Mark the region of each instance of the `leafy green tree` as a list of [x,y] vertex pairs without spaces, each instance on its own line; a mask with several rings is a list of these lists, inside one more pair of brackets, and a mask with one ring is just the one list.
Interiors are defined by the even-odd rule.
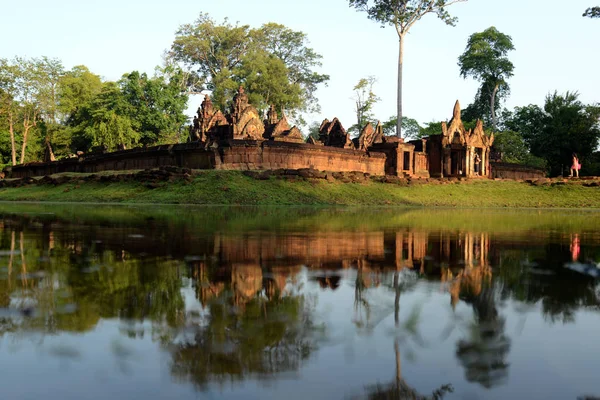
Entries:
[[[311,112],[316,112],[320,110],[315,93],[319,85],[329,80],[329,75],[321,74],[313,70],[317,67],[321,67],[322,56],[309,47],[309,40],[305,33],[293,30],[277,23],[266,23],[254,32],[257,42],[265,49],[267,53],[282,61],[287,70],[287,78],[290,84],[300,87],[299,93],[292,93],[287,101],[293,104],[294,100],[299,103],[296,107]],[[291,112],[295,108],[288,106]]]
[[425,125],[420,131],[420,135],[421,137],[425,137],[433,135],[438,135],[442,134],[442,122],[438,121],[432,121],[430,122],[425,124]]
[[494,148],[502,154],[502,161],[504,162],[528,165],[533,167],[546,168],[546,162],[542,159],[531,154],[527,145],[521,134],[518,132],[508,130],[495,133]]
[[354,94],[352,98],[355,104],[354,111],[356,115],[356,123],[347,130],[355,134],[359,134],[362,128],[370,122],[373,123],[375,119],[373,112],[373,107],[380,99],[373,91],[373,86],[376,81],[375,76],[368,76],[370,77],[360,79],[353,89],[354,90]]
[[587,9],[586,10],[583,15],[584,17],[595,18],[600,18],[600,7],[591,7]]
[[[58,81],[63,71],[62,63],[58,60],[45,57],[28,59],[19,57],[10,60],[4,59],[0,60],[0,114],[6,118],[11,144],[11,155],[13,166],[17,161],[17,141],[21,148],[20,163],[24,163],[28,159],[27,155],[37,157],[40,143],[30,139],[32,135],[40,137],[39,125],[44,124],[46,128],[58,125],[57,114],[57,91]],[[45,137],[44,141],[49,145],[50,137]],[[44,133],[48,134],[51,129],[45,129]],[[18,132],[20,137],[15,137]],[[29,147],[33,142],[33,148]]]
[[59,92],[60,80],[64,73],[64,68],[61,61],[57,59],[51,59],[47,57],[43,57],[35,61],[37,88],[37,101],[40,112],[40,119],[38,127],[42,143],[40,143],[44,150],[45,155],[44,161],[54,161],[54,154],[53,147],[56,142],[62,149],[68,149],[69,142],[69,138],[64,136],[65,130],[64,126],[60,125],[59,104]]
[[308,134],[307,138],[311,136],[314,140],[318,140],[320,136],[319,130],[321,125],[319,122],[315,121],[308,125]]
[[453,4],[467,0],[404,0],[400,1],[382,0],[349,0],[349,5],[360,11],[366,12],[369,19],[373,20],[383,25],[390,25],[394,27],[398,35],[399,41],[398,75],[397,86],[397,136],[402,137],[402,76],[405,37],[414,24],[427,14],[431,13],[435,14],[447,25],[454,26],[457,20],[455,17],[451,17],[446,8]]
[[62,121],[68,123],[81,106],[89,102],[97,95],[101,92],[103,85],[102,81],[99,75],[92,73],[85,65],[78,65],[63,74],[59,80],[58,97],[58,111]]
[[570,166],[572,153],[577,153],[584,166],[589,158],[596,149],[600,138],[600,105],[586,105],[579,101],[577,93],[570,92],[560,95],[556,92],[547,96],[543,109],[535,105],[517,108],[511,117],[506,122],[506,128],[519,132],[529,147],[532,154],[546,160],[551,175],[561,175],[565,169]]
[[60,77],[58,87],[58,105],[57,110],[59,118],[61,124],[58,129],[53,135],[53,149],[58,157],[67,155],[71,153],[73,148],[81,148],[88,146],[80,146],[81,135],[78,136],[78,131],[77,126],[82,123],[83,114],[82,109],[88,109],[91,102],[102,90],[103,84],[100,76],[89,71],[87,67],[82,65],[78,65],[67,71]]
[[138,141],[140,137],[136,124],[130,117],[133,107],[127,101],[116,82],[108,82],[103,85],[102,91],[88,103],[80,108],[75,119],[74,136],[74,143],[77,148],[83,148],[87,150],[92,147],[103,147],[110,151],[130,146]]
[[[422,131],[423,129],[416,120],[405,116],[403,116],[402,125],[404,129],[404,137],[407,139],[417,139],[423,137]],[[383,131],[385,136],[391,136],[395,135],[397,126],[397,118],[393,116],[386,121],[382,124]],[[441,126],[440,131],[441,133]]]
[[184,111],[187,105],[188,95],[183,91],[181,86],[182,74],[175,73],[168,76],[159,76],[150,78],[144,73],[134,71],[125,75],[118,83],[123,98],[127,106],[123,107],[124,116],[132,120],[132,125],[140,135],[140,142],[149,145],[163,141],[172,142],[177,139],[183,126],[187,121]]
[[507,56],[508,51],[514,50],[511,37],[500,32],[495,27],[491,27],[482,32],[471,34],[465,51],[459,58],[460,73],[463,78],[472,77],[482,83],[475,100],[481,104],[483,99],[487,99],[489,103],[487,114],[491,116],[492,128],[496,130],[496,112],[498,107],[497,100],[508,95],[510,89],[507,81],[513,74],[514,66]]
[[15,126],[17,122],[18,103],[15,99],[18,95],[18,91],[17,82],[19,69],[15,64],[6,59],[0,59],[0,116],[2,116],[9,135],[12,166],[17,164],[15,134]]
[[319,108],[314,95],[318,85],[327,81],[329,76],[316,73],[314,69],[321,65],[321,56],[307,46],[308,42],[305,33],[293,31],[283,25],[268,23],[257,29],[252,29],[247,25],[231,25],[226,18],[220,26],[206,14],[201,14],[194,23],[182,25],[177,32],[169,54],[170,60],[183,65],[188,74],[184,80],[191,94],[209,90],[214,103],[223,110],[240,85],[245,86],[254,105],[263,110],[272,103],[279,110],[285,109],[293,115],[299,112],[314,111]]
[[[73,132],[73,148],[87,150],[93,147],[102,146],[109,150],[120,148],[126,148],[139,143],[150,145],[163,142],[178,141],[181,130],[187,119],[184,113],[187,103],[188,97],[183,88],[183,74],[179,71],[164,71],[153,77],[148,77],[147,74],[136,71],[126,74],[117,82],[108,82],[103,84],[99,93],[95,93],[97,90],[95,77],[87,71],[83,70],[66,85],[64,110],[72,112],[68,120]],[[73,100],[79,97],[86,100],[78,105]]]

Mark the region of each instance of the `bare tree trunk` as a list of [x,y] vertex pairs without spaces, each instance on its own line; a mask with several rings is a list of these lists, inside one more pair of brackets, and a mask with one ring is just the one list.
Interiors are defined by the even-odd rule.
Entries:
[[21,231],[19,240],[20,244],[21,261],[22,267],[22,272],[21,277],[23,286],[26,288],[28,287],[27,272],[27,267],[24,252],[24,236],[23,231]]
[[56,160],[50,141],[49,137],[46,137],[45,142],[44,161],[45,162],[53,162]]
[[11,278],[13,262],[15,249],[15,233],[14,229],[11,233],[11,243],[9,259],[8,268],[8,286],[10,289],[11,282]]
[[404,40],[404,34],[399,34],[399,46],[398,69],[397,96],[397,137],[402,138],[402,82],[403,62]]
[[400,384],[402,380],[401,367],[401,357],[399,349],[399,345],[397,340],[395,340],[394,343],[394,347],[396,359],[396,380],[397,384]]
[[28,132],[30,127],[24,122],[23,142],[22,145],[20,163],[23,164],[24,164],[25,157],[25,153],[27,142]]
[[16,149],[14,131],[14,124],[12,110],[9,114],[9,131],[11,143],[11,147],[12,163],[13,166],[17,164],[16,159]]
[[499,89],[499,85],[497,84],[496,84],[493,90],[490,100],[491,113],[492,121],[492,127],[495,132],[496,130],[496,124],[495,103],[495,98],[497,93]]
[[28,117],[25,118],[23,122],[24,131],[23,134],[23,141],[22,146],[20,163],[24,165],[25,157],[25,151],[26,149],[29,130],[33,127],[36,126],[35,115],[33,117],[33,123],[28,123],[30,122]]
[[394,289],[395,291],[394,312],[395,325],[398,326],[399,324],[399,304],[400,296],[399,277],[399,273],[396,271],[394,275],[393,282]]

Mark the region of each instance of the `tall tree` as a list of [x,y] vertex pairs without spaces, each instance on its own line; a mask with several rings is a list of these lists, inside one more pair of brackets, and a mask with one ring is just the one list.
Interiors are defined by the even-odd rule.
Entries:
[[293,114],[298,112],[314,110],[317,104],[314,94],[318,85],[327,81],[329,76],[317,73],[313,70],[321,65],[321,56],[309,47],[306,35],[301,32],[297,32],[278,24],[268,23],[257,29],[253,29],[246,25],[233,25],[226,20],[219,25],[206,14],[201,14],[194,23],[180,26],[170,50],[169,59],[182,65],[188,74],[185,81],[190,92],[195,93],[210,91],[214,103],[223,109],[240,85],[246,86],[252,102],[260,109],[265,109],[271,103],[279,109],[286,109]]
[[12,165],[17,165],[15,133],[15,126],[17,118],[18,106],[16,99],[18,95],[17,79],[19,70],[17,66],[6,59],[0,59],[0,115],[5,117],[9,133],[11,149],[11,157]]
[[35,61],[35,77],[37,88],[37,96],[36,100],[40,110],[40,127],[43,134],[42,139],[45,156],[44,161],[55,161],[53,147],[54,141],[59,137],[61,132],[64,132],[64,127],[59,125],[60,119],[58,110],[59,106],[59,86],[60,80],[65,71],[61,61],[57,59],[51,59],[47,57],[43,57]]
[[140,136],[135,123],[130,117],[132,106],[127,102],[116,82],[105,82],[101,92],[88,103],[84,105],[78,110],[77,115],[74,119],[74,146],[87,150],[92,147],[103,147],[110,151],[131,146],[139,140]]
[[187,104],[188,96],[181,87],[181,73],[171,73],[167,75],[148,77],[146,73],[133,72],[124,75],[118,83],[123,99],[127,105],[123,110],[123,114],[131,120],[135,129],[140,133],[140,143],[148,145],[158,143],[169,137],[168,143],[177,139],[183,126],[188,120],[184,113]]
[[59,100],[58,109],[62,122],[68,123],[80,107],[89,102],[97,95],[101,92],[103,85],[100,76],[91,72],[85,65],[79,65],[74,67],[69,71],[65,72],[59,81],[59,87],[58,96]]
[[352,99],[355,103],[354,111],[357,119],[355,124],[348,129],[356,134],[360,133],[361,129],[370,122],[374,122],[373,107],[380,99],[373,91],[373,86],[376,81],[376,77],[370,76],[369,77],[360,79],[353,89],[354,93]]
[[427,14],[432,13],[437,15],[445,24],[452,26],[456,24],[457,19],[449,14],[446,9],[450,5],[468,0],[349,0],[349,5],[359,10],[367,13],[369,19],[373,20],[383,25],[390,25],[394,27],[398,35],[399,41],[398,73],[397,86],[397,136],[402,138],[402,79],[404,48],[405,37],[414,24]]
[[487,97],[489,101],[489,110],[493,129],[496,130],[496,114],[497,106],[496,102],[498,97],[507,95],[510,89],[507,81],[513,74],[514,66],[507,56],[508,51],[514,50],[511,37],[498,31],[495,27],[491,27],[482,32],[472,34],[469,39],[465,51],[459,58],[458,64],[461,70],[461,75],[464,79],[470,76],[481,82],[481,86],[478,92],[478,98]]
[[600,7],[591,7],[587,9],[586,10],[583,15],[584,17],[595,18],[600,18]]

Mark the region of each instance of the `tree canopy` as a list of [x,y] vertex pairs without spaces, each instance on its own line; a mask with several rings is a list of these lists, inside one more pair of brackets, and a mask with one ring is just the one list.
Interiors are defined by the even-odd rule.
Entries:
[[165,142],[177,142],[187,118],[183,113],[187,104],[188,96],[181,89],[182,72],[178,72],[169,76],[148,77],[147,74],[134,71],[125,75],[117,82],[107,82],[102,85],[101,91],[78,108],[68,122],[73,130],[75,147],[86,150],[98,146],[111,150],[130,147],[136,144],[150,145]]
[[561,175],[570,164],[572,154],[576,153],[584,165],[598,146],[600,138],[600,106],[583,104],[578,98],[578,93],[568,92],[562,95],[555,92],[546,97],[544,108],[534,105],[516,108],[512,116],[508,118],[506,122],[507,128],[520,133],[532,154],[546,160],[551,175]]
[[277,23],[267,23],[258,28],[252,28],[247,25],[231,24],[226,18],[221,25],[217,23],[206,14],[201,14],[194,23],[182,25],[177,32],[169,54],[171,60],[182,65],[189,74],[186,80],[186,85],[191,92],[209,91],[215,104],[223,110],[240,85],[244,86],[249,94],[250,100],[258,109],[265,110],[271,104],[280,110],[286,109],[292,116],[302,112],[319,110],[315,94],[318,85],[328,81],[329,76],[315,72],[316,68],[321,66],[321,56],[308,46],[308,39],[304,33],[295,31]]
[[455,17],[451,17],[446,8],[455,3],[467,1],[468,0],[405,0],[401,1],[387,0],[349,0],[349,6],[367,13],[368,18],[383,25],[390,25],[395,28],[399,38],[398,76],[397,85],[397,136],[402,138],[402,76],[404,49],[404,40],[406,35],[414,24],[427,14],[431,13],[436,15],[447,25],[454,26],[457,20]]
[[375,118],[373,114],[373,107],[380,99],[373,91],[373,86],[376,81],[375,76],[368,76],[370,77],[360,79],[353,89],[354,90],[354,94],[352,98],[355,104],[354,111],[357,119],[355,124],[349,128],[349,131],[355,134],[359,134],[364,127],[369,123],[375,123]]
[[591,7],[587,9],[586,10],[583,15],[584,17],[595,18],[600,18],[600,7]]
[[514,49],[511,37],[498,31],[495,27],[491,27],[482,32],[472,34],[469,38],[465,51],[459,58],[460,73],[463,78],[472,77],[481,82],[474,104],[474,108],[484,115],[490,116],[493,129],[497,128],[496,113],[499,106],[499,100],[507,96],[510,88],[506,80],[513,76],[514,64],[507,58],[507,53]]

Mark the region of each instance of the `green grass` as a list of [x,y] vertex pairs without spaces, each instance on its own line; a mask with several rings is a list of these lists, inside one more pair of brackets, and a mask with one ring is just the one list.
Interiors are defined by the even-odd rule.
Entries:
[[83,182],[58,185],[29,185],[18,188],[0,188],[0,201],[102,202],[131,203],[230,205],[324,205],[455,207],[470,208],[493,207],[548,208],[600,208],[600,188],[568,183],[563,185],[534,186],[523,182],[480,180],[442,185],[436,184],[423,184],[404,186],[372,182],[364,183],[332,183],[322,180],[304,180],[290,181],[282,179],[256,180],[235,171],[206,171],[194,176],[190,183],[183,180],[160,183],[160,187],[153,189],[147,188],[144,182],[123,182],[117,183]]

